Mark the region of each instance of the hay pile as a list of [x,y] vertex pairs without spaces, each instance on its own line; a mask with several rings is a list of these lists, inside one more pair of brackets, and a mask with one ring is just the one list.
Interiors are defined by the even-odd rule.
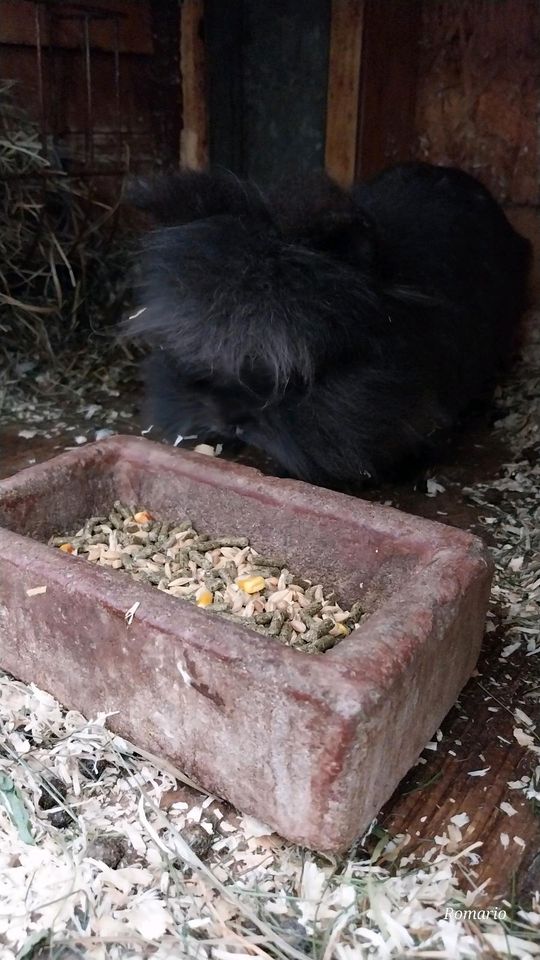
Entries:
[[128,244],[117,232],[118,206],[107,205],[92,195],[90,183],[68,176],[52,143],[44,156],[38,126],[17,103],[13,81],[0,80],[0,364],[4,376],[17,380],[29,373],[34,380],[37,371],[46,371],[52,380],[61,380],[61,370],[73,365],[74,358],[84,359],[85,371],[111,348],[115,326],[121,314],[129,283]]

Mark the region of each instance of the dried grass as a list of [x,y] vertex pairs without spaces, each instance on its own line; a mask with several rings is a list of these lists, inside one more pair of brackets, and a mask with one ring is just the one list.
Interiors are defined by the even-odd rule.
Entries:
[[85,374],[110,348],[115,325],[119,318],[129,281],[127,241],[118,232],[118,206],[105,204],[93,195],[89,183],[67,176],[51,146],[49,157],[44,155],[37,125],[16,102],[12,81],[2,80],[0,84],[0,356],[4,379],[26,378],[30,386],[38,370],[48,370],[50,385],[63,380],[65,366],[73,367],[73,357],[84,353]]

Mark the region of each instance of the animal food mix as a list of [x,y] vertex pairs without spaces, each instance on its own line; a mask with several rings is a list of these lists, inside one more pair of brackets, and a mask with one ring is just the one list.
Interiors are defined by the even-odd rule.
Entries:
[[357,627],[363,615],[360,602],[353,603],[350,609],[345,609],[336,602],[333,592],[292,573],[283,557],[262,555],[251,546],[247,537],[231,536],[212,537],[197,531],[189,519],[172,522],[161,520],[144,508],[131,508],[117,500],[108,515],[90,517],[74,535],[53,536],[49,543],[64,552],[97,564],[127,571],[133,579],[155,585],[157,589],[192,602],[207,611],[241,623],[262,634],[273,636],[286,644],[309,653],[321,653],[330,649]]

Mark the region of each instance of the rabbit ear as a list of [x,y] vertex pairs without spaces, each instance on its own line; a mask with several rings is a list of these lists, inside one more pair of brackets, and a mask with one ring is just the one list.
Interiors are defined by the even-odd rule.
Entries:
[[179,225],[193,221],[219,215],[255,215],[268,217],[264,200],[257,188],[248,182],[240,180],[228,172],[211,173],[191,170],[185,170],[155,178],[137,178],[126,181],[124,198],[131,205],[152,215],[156,223],[163,225]]
[[350,265],[369,270],[374,263],[376,246],[375,226],[372,220],[358,204],[350,191],[342,188],[324,173],[315,171],[282,181],[269,192],[269,203],[276,223],[284,239],[305,245],[309,248],[331,256]]
[[377,259],[377,240],[375,224],[363,211],[357,210],[353,213],[326,217],[320,224],[315,239],[316,248],[358,268],[369,271],[375,267]]

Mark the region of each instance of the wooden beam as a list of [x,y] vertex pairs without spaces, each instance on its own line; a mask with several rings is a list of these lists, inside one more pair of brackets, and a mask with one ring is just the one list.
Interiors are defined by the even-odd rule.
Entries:
[[[103,8],[104,13],[117,13],[119,17],[119,53],[153,54],[153,48],[150,7],[148,0],[136,3],[131,0],[91,0],[91,8]],[[35,47],[35,3],[30,0],[0,0],[0,44]],[[80,50],[82,41],[81,21],[76,19],[63,19],[62,14],[70,11],[63,9],[61,4],[55,4],[51,9],[53,17],[42,16],[42,42],[45,47],[51,44],[56,48]],[[115,33],[114,22],[110,20],[93,18],[90,27],[91,48],[108,51],[115,49]],[[52,20],[52,36],[48,33]]]
[[325,166],[329,175],[341,185],[346,187],[354,183],[356,166],[357,135],[364,12],[364,0],[332,0],[327,106],[325,157]]
[[416,92],[422,10],[422,4],[416,0],[365,0],[364,8],[360,87],[356,179],[366,179],[393,163],[411,159],[414,155],[416,130],[415,125]]
[[183,112],[182,128],[180,138],[180,165],[195,169],[204,169],[208,164],[208,127],[206,54],[204,39],[204,0],[183,0],[181,11],[180,39]]

